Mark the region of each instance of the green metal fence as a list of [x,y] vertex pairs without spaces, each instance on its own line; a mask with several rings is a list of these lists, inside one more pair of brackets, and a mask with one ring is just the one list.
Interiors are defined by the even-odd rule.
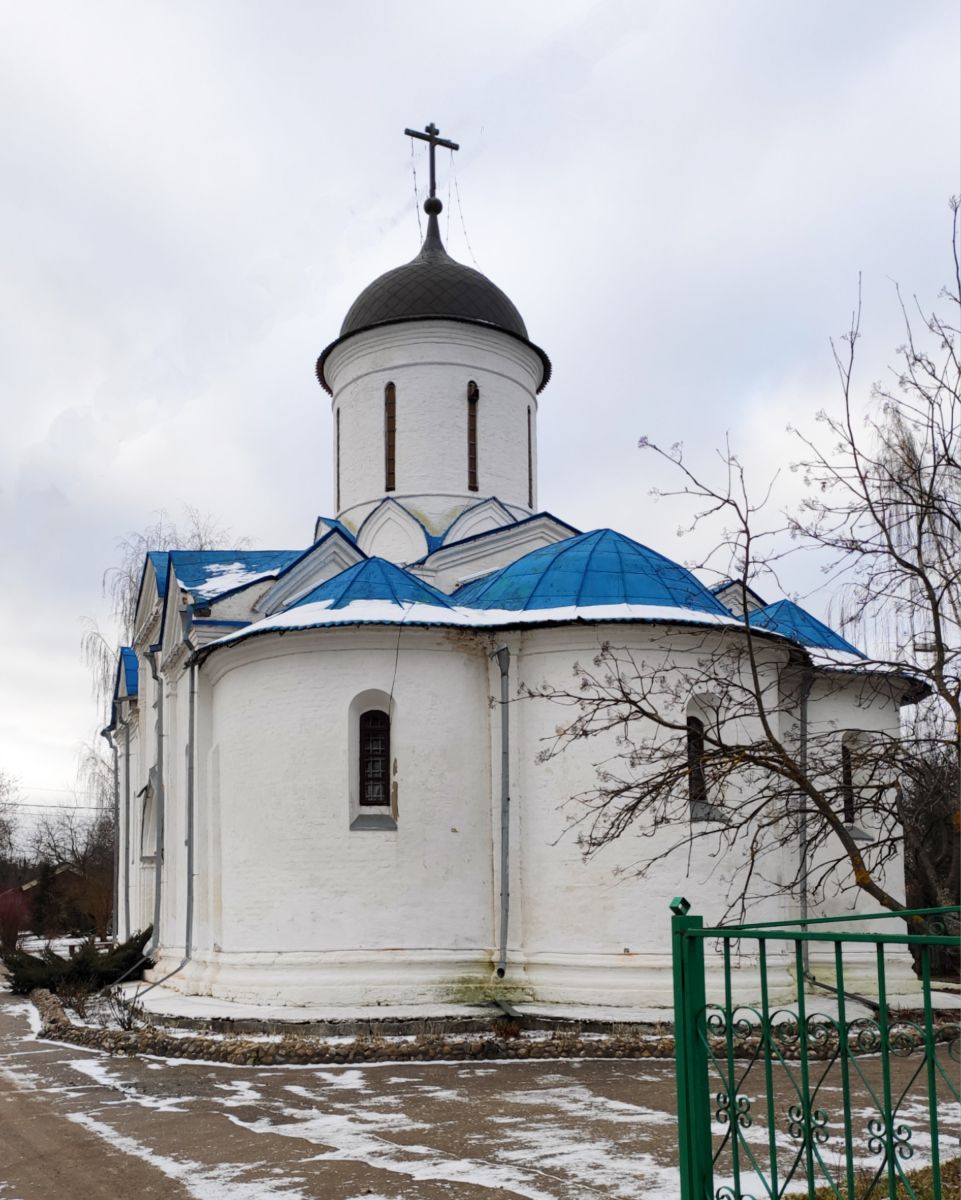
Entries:
[[[934,1197],[942,1198],[942,1160],[958,1155],[961,1120],[958,1011],[939,1009],[932,994],[932,957],[938,947],[957,947],[958,907],[722,927],[707,928],[682,897],[671,904],[680,1162],[682,1200],[761,1200],[789,1196],[815,1198],[820,1188],[840,1200],[919,1199],[908,1173],[912,1165],[929,1164]],[[883,933],[852,932],[840,926],[861,921],[890,923]],[[889,999],[907,975],[918,996]],[[705,945],[717,968],[705,974]]]

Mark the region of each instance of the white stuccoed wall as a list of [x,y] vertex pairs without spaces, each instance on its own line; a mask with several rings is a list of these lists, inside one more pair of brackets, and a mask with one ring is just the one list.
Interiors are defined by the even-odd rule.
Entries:
[[[571,712],[550,702],[511,699],[510,960],[504,983],[494,981],[499,916],[500,744],[499,673],[489,654],[500,644],[511,649],[510,696],[516,697],[519,682],[570,687],[573,661],[589,662],[604,638],[663,669],[666,640],[672,644],[676,670],[694,669],[717,635],[653,626],[577,626],[493,634],[401,628],[380,627],[335,629],[266,636],[214,652],[201,669],[198,695],[194,955],[169,986],[234,999],[268,1003],[352,1005],[468,1000],[495,993],[548,1002],[637,1006],[672,1004],[669,900],[680,892],[711,922],[724,914],[726,886],[738,861],[717,835],[673,855],[642,879],[631,874],[632,863],[679,840],[670,824],[648,841],[634,828],[586,863],[569,824],[577,809],[564,801],[593,786],[605,748],[599,739],[578,742],[553,762],[537,762],[538,752]],[[397,830],[350,830],[348,714],[353,697],[370,689],[393,694],[392,752],[398,788]],[[168,691],[167,821],[163,953],[153,978],[181,965],[186,878],[183,774],[187,675]],[[833,680],[812,694],[811,722],[831,727],[896,728],[897,709],[889,702],[865,711],[860,687]],[[755,903],[752,920],[795,919],[796,903],[786,896]],[[756,965],[747,954],[735,963],[735,992],[756,994]],[[770,650],[762,667],[772,683],[783,652]],[[774,992],[791,986],[786,962]],[[707,947],[709,970],[720,967],[713,947]]]
[[[265,637],[218,653],[204,667],[210,683],[211,714],[198,755],[205,765],[197,802],[194,956],[175,984],[226,996],[297,1003],[371,1003],[443,997],[460,998],[463,977],[486,978],[492,937],[487,662],[477,639],[413,629],[403,630],[393,694],[392,758],[396,760],[397,830],[350,830],[348,712],[352,698],[368,688],[390,692],[397,649],[397,630],[323,631],[294,638]],[[165,944],[173,964],[184,938],[173,925]],[[182,824],[176,821],[167,852],[182,858]],[[182,869],[166,872],[170,890],[183,890]],[[181,921],[184,906],[170,896],[164,909]]]
[[[531,411],[534,511],[537,500],[536,392],[543,372],[541,360],[528,346],[504,333],[457,322],[424,320],[367,331],[348,339],[331,353],[325,370],[333,392],[334,421],[340,420],[340,518],[354,530],[384,497],[391,494],[438,533],[464,508],[491,494],[525,513],[532,511],[528,494],[527,410]],[[388,381],[396,387],[396,490],[385,492],[384,393]],[[468,491],[467,452],[467,386],[470,379],[478,384],[478,492]]]
[[[578,829],[570,824],[583,810],[570,798],[597,785],[596,765],[617,752],[614,733],[576,742],[551,761],[537,763],[538,750],[550,745],[557,727],[572,719],[572,709],[550,701],[534,700],[515,704],[517,733],[521,746],[517,794],[524,911],[524,957],[526,978],[538,998],[563,1003],[669,1006],[673,1003],[669,903],[674,896],[684,895],[707,922],[720,919],[726,906],[725,895],[734,868],[742,862],[743,850],[721,852],[720,836],[708,836],[690,850],[682,848],[639,878],[633,869],[638,862],[682,841],[690,828],[683,803],[676,828],[668,823],[649,838],[642,820],[586,862],[576,842]],[[629,649],[640,667],[647,661],[670,681],[672,671],[664,668],[666,638],[673,642],[676,668],[697,675],[696,664],[709,641],[704,634],[653,626],[618,625],[526,631],[522,640],[518,676],[532,688],[545,682],[558,689],[577,689],[571,665],[577,661],[589,667],[602,642]],[[760,901],[752,910],[753,920],[777,919],[786,915],[783,901]]]

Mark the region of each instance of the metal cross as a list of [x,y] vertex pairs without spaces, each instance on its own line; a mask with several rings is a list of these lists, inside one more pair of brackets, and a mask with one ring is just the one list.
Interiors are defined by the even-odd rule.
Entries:
[[404,131],[407,136],[428,142],[429,146],[430,187],[429,198],[435,197],[436,191],[435,166],[435,147],[440,146],[455,151],[459,150],[459,145],[452,141],[438,137],[439,129],[432,123],[426,126],[423,133],[408,128]]

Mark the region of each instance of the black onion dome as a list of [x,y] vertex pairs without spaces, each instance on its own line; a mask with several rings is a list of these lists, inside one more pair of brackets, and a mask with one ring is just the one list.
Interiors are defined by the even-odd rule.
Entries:
[[331,392],[324,373],[326,359],[335,347],[351,336],[378,326],[426,319],[443,319],[481,325],[506,333],[530,346],[541,358],[544,370],[538,392],[548,383],[551,367],[546,354],[529,340],[525,323],[516,307],[506,294],[479,271],[457,262],[448,255],[441,240],[436,214],[430,213],[427,234],[420,252],[413,260],[380,276],[365,288],[351,306],[343,322],[339,337],[324,350],[317,363],[317,376],[324,389]]

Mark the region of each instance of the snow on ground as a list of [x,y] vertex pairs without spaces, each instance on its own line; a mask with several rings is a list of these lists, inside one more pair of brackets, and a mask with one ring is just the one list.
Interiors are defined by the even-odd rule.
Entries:
[[154,1109],[161,1112],[185,1112],[189,1110],[184,1106],[198,1098],[193,1096],[179,1097],[175,1099],[151,1096],[126,1083],[120,1075],[110,1069],[102,1058],[70,1060],[68,1066],[97,1083],[118,1093],[119,1097],[116,1103],[135,1103],[145,1108]]
[[157,1153],[142,1142],[120,1133],[113,1127],[82,1112],[67,1113],[67,1119],[95,1134],[115,1149],[138,1158],[161,1170],[166,1176],[182,1185],[195,1200],[296,1200],[309,1200],[310,1193],[303,1191],[295,1182],[273,1182],[262,1179],[249,1183],[236,1179],[240,1173],[249,1171],[249,1164],[225,1164],[213,1170],[191,1160]]
[[[551,1061],[390,1063],[261,1067],[180,1060],[113,1059],[24,1037],[26,1003],[8,1000],[1,1007],[21,1031],[2,1042],[0,1077],[10,1074],[18,1087],[44,1095],[52,1107],[116,1152],[153,1167],[199,1200],[291,1200],[326,1195],[326,1182],[340,1180],[344,1200],[405,1200],[429,1186],[457,1198],[495,1193],[519,1200],[674,1200],[679,1195],[672,1062]],[[840,1083],[835,1073],[821,1084],[818,1101],[829,1113],[827,1162],[843,1142]],[[898,1116],[913,1129],[914,1165],[923,1163],[930,1151],[926,1107],[910,1094]],[[742,1132],[763,1165],[767,1160],[767,1134],[754,1074],[745,1091],[755,1097],[755,1123]],[[944,1144],[955,1142],[961,1123],[956,1105],[941,1109]],[[862,1144],[872,1112],[864,1094],[856,1103],[854,1119]],[[797,1143],[782,1128],[776,1137],[780,1158],[796,1155]],[[899,1090],[910,1076],[910,1063],[896,1064]],[[870,1077],[880,1069],[877,1059],[868,1058],[861,1064]],[[728,1164],[722,1163],[715,1186],[722,1187]],[[866,1166],[878,1161],[859,1145]],[[785,1093],[787,1078],[778,1083],[778,1095]]]

